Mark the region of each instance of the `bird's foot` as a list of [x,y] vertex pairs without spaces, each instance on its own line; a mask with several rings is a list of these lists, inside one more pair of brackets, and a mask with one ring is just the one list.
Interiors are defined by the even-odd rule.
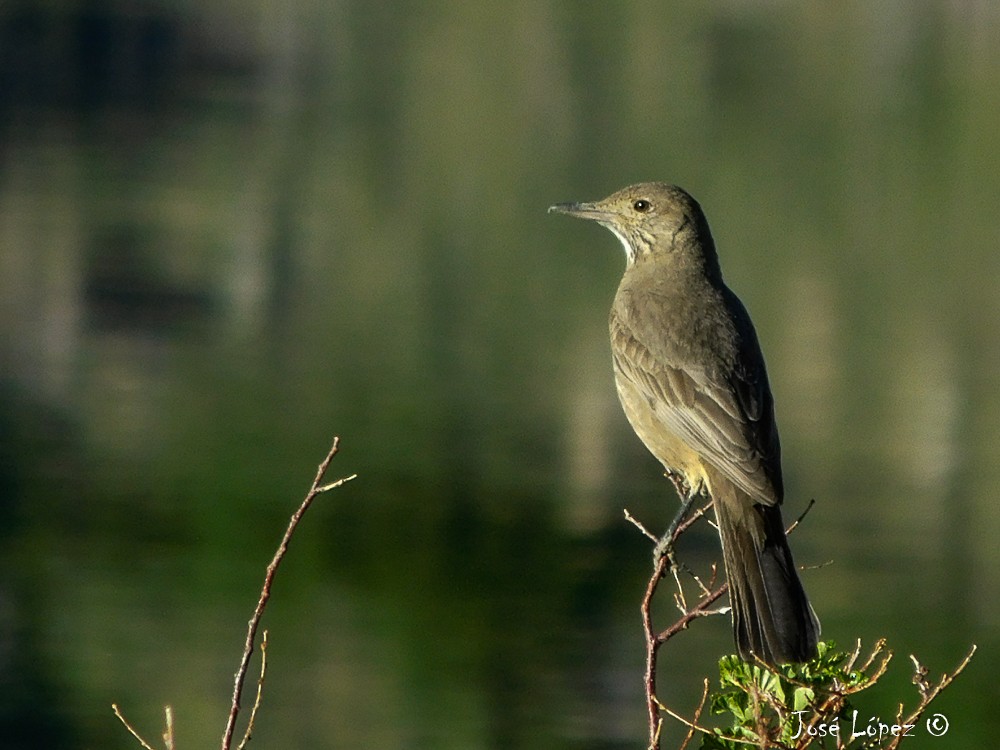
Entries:
[[[659,539],[654,548],[653,555],[653,561],[654,569],[662,570],[665,575],[667,570],[676,570],[677,564],[674,547],[674,540],[672,532],[668,532]],[[666,558],[666,562],[664,565],[664,558]]]
[[[664,557],[669,565],[664,566],[663,570],[676,570],[677,564],[675,555],[674,544],[679,533],[678,529],[697,499],[697,493],[690,492],[682,495],[683,501],[681,507],[669,526],[666,532],[655,545],[653,555],[654,568],[659,569]],[[673,479],[678,475],[672,474],[667,475],[676,482],[681,480]]]

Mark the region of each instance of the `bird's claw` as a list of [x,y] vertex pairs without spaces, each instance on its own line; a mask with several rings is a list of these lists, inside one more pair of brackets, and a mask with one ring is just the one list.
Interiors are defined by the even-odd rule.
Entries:
[[[673,532],[669,532],[660,538],[654,548],[653,555],[653,561],[654,569],[661,569],[661,565],[663,571],[676,569],[678,563],[675,554]],[[663,563],[665,557],[666,564]]]

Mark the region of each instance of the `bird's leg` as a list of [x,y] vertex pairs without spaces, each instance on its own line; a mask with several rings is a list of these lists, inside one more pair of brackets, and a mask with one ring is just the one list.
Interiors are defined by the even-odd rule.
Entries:
[[677,530],[680,525],[693,505],[699,493],[688,485],[682,475],[669,470],[666,475],[672,482],[682,502],[679,510],[670,524],[667,530],[655,546],[653,555],[654,561],[654,567],[658,567],[662,558],[667,555],[671,570],[677,566],[673,547]]

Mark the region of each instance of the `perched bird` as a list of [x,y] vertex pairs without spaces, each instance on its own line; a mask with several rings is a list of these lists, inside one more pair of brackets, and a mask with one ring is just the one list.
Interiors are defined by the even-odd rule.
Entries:
[[[815,656],[820,625],[801,585],[786,537],[780,509],[783,493],[779,440],[765,364],[753,324],[742,302],[724,283],[713,238],[700,205],[682,188],[662,183],[644,183],[627,187],[598,202],[556,204],[548,210],[596,221],[610,230],[623,244],[627,264],[610,312],[610,330],[615,380],[622,407],[636,434],[674,479],[686,502],[674,525],[696,496],[707,493],[713,501],[729,587],[735,642],[741,658],[752,662],[754,656],[770,664],[802,662]],[[657,549],[669,549],[669,532]]]

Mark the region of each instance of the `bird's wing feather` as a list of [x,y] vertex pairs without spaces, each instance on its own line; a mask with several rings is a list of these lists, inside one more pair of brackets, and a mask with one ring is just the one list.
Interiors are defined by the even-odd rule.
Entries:
[[612,316],[612,345],[616,370],[644,396],[649,407],[663,426],[756,500],[769,505],[781,502],[780,457],[770,398],[765,382],[752,376],[757,371],[738,362],[729,374],[710,367],[683,367],[654,356],[617,316]]

